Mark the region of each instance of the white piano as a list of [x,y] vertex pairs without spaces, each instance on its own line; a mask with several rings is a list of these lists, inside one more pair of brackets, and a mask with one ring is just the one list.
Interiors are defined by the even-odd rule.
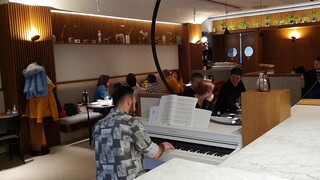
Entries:
[[165,153],[157,160],[145,158],[144,165],[146,169],[152,169],[157,166],[173,158],[178,158],[211,164],[217,165],[224,161],[231,155],[241,149],[242,145],[241,126],[231,125],[223,125],[215,123],[210,122],[209,128],[205,129],[169,125],[148,123],[148,118],[142,116],[140,119],[144,125],[146,130],[149,134],[155,143],[160,143],[166,141],[171,142],[175,146],[176,150],[169,151]]

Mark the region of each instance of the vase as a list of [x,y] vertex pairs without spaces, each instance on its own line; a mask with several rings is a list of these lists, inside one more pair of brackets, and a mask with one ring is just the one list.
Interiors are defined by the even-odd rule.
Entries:
[[268,77],[266,72],[262,73],[260,73],[257,81],[257,90],[262,92],[266,92],[270,91],[271,87],[270,85],[270,81]]

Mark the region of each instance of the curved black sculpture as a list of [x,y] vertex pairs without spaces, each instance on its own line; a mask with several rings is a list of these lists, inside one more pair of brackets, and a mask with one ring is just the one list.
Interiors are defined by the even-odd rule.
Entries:
[[167,82],[163,74],[158,60],[156,48],[155,43],[155,36],[156,22],[158,11],[161,1],[162,0],[157,0],[154,8],[152,20],[151,29],[151,43],[153,56],[155,65],[160,76],[160,77],[164,84],[171,94],[175,94],[174,93],[173,91]]

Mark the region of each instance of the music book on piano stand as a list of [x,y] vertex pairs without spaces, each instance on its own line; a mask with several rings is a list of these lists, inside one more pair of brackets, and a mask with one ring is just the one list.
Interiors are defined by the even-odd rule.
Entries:
[[211,115],[211,111],[200,109],[195,108],[196,104],[198,100],[197,98],[181,96],[173,95],[166,95],[161,97],[159,107],[150,107],[149,122],[152,123],[157,123],[171,125],[183,126],[187,127],[208,128],[210,120]]

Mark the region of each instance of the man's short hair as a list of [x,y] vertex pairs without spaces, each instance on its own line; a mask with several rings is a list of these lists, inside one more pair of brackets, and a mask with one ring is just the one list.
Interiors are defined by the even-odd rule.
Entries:
[[195,78],[204,79],[204,76],[200,73],[196,73],[198,72],[194,73],[193,73],[191,77],[191,80],[194,80]]
[[136,77],[133,73],[129,73],[126,77],[126,81],[127,85],[130,85],[128,86],[132,87],[136,86]]
[[232,75],[238,75],[242,76],[243,72],[243,70],[241,68],[237,67],[236,67],[232,69],[230,73]]
[[149,83],[153,83],[157,82],[156,77],[154,74],[148,74],[147,78],[146,79]]
[[170,77],[170,73],[169,70],[165,69],[162,71],[164,77],[167,78],[169,75]]
[[114,91],[113,96],[113,103],[115,107],[116,107],[123,101],[126,96],[133,96],[133,94],[134,90],[130,87],[126,86],[122,86],[120,87]]

